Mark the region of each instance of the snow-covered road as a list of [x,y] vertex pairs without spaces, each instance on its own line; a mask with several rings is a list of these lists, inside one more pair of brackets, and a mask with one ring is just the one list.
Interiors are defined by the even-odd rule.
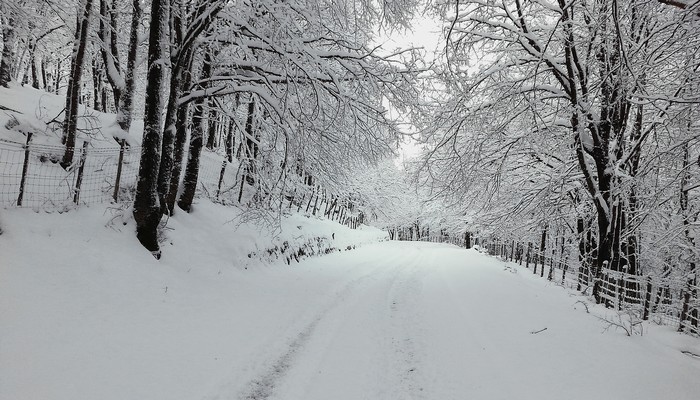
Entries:
[[160,265],[162,269],[145,273],[142,266],[129,266],[119,259],[113,260],[115,266],[93,266],[29,272],[18,269],[8,270],[16,282],[34,280],[33,288],[19,292],[6,285],[4,301],[11,297],[15,312],[4,313],[0,339],[0,399],[232,399],[324,400],[481,399],[615,399],[652,399],[697,400],[700,389],[700,360],[681,353],[682,348],[698,352],[698,340],[656,326],[645,336],[626,337],[623,331],[605,330],[606,324],[592,315],[580,303],[583,298],[534,276],[522,267],[509,267],[494,258],[451,246],[426,243],[386,242],[308,260],[297,265],[228,270],[203,266],[196,270]]
[[606,325],[591,315],[567,292],[524,274],[526,269],[504,269],[504,263],[473,252],[442,245],[419,243],[386,243],[345,256],[313,261],[317,263],[331,263],[338,272],[354,277],[322,305],[318,313],[289,344],[286,350],[246,386],[239,396],[245,399],[466,399],[662,399],[697,399],[700,392],[700,362],[654,341],[639,337],[628,338],[620,331],[602,333]]

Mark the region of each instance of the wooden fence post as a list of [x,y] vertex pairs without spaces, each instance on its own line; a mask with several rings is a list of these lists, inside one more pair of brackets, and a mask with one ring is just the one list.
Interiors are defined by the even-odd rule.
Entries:
[[528,242],[526,257],[526,268],[529,268],[530,261],[531,259],[531,255],[532,243],[530,242]]
[[314,204],[312,212],[312,216],[313,214],[315,216],[317,212],[319,207],[318,202],[319,204],[319,197],[318,192],[314,203]]
[[651,304],[652,294],[652,279],[650,275],[647,278],[646,293],[644,307],[642,320],[648,320],[649,318]]
[[[120,148],[116,175],[113,196],[114,202],[117,203],[118,201],[118,195],[120,187],[120,181],[122,172],[124,152],[125,152],[125,139],[121,139],[119,142],[120,144]],[[218,198],[218,193],[217,196]]]
[[547,228],[548,227],[545,227],[542,232],[540,248],[541,265],[541,269],[540,276],[544,278],[544,269],[546,261],[546,256],[545,252],[546,248]]
[[28,174],[28,169],[30,153],[30,148],[29,146],[34,132],[28,132],[27,135],[25,147],[25,154],[21,179],[20,183],[19,194],[17,200],[17,206],[21,208],[23,199],[26,180],[27,172]]
[[305,210],[305,213],[308,213],[309,209],[310,209],[311,203],[315,194],[317,195],[316,193],[316,189],[314,188],[311,193],[311,195],[307,204],[307,206]]
[[217,187],[216,198],[218,199],[220,195],[223,182],[227,165],[227,161],[226,158],[223,159],[221,168]]
[[291,208],[293,204],[294,199],[295,201],[296,191],[296,187],[293,192],[292,196],[289,202],[288,209],[292,209]]
[[551,281],[553,280],[554,270],[554,263],[555,255],[555,251],[553,248],[552,253],[550,260],[550,266],[548,274],[548,280]]
[[687,283],[686,288],[683,293],[683,301],[682,310],[679,323],[678,332],[683,332],[684,328],[684,323],[688,316],[689,306],[690,300],[691,288],[689,283]]
[[78,172],[74,194],[74,202],[77,206],[79,203],[79,201],[82,183],[85,165],[86,160],[87,152],[88,141],[84,141],[83,144],[79,162],[79,167]]
[[305,201],[305,193],[302,192],[302,198],[300,199],[298,203],[297,212],[300,212],[300,210],[304,201]]

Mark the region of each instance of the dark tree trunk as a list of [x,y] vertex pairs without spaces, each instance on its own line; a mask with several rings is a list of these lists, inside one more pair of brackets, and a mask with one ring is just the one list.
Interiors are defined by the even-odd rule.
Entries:
[[46,68],[46,62],[44,57],[42,57],[41,60],[40,64],[41,70],[41,75],[43,87],[44,90],[48,90],[48,80]]
[[174,48],[170,59],[171,63],[170,86],[163,133],[161,165],[158,174],[158,190],[161,200],[161,209],[163,213],[170,215],[174,213],[174,203],[177,196],[185,137],[180,137],[176,139],[178,123],[183,124],[184,120],[178,122],[178,101],[183,91],[183,72],[182,63],[186,61],[182,58],[191,55],[192,50],[183,50],[184,25],[181,14],[183,4],[177,0],[173,5],[169,23],[171,42]]
[[208,133],[206,147],[210,150],[214,149],[216,140],[218,123],[217,118],[218,113],[217,113],[215,100],[212,98],[209,102],[208,128]]
[[465,231],[465,248],[469,249],[472,248],[471,239],[471,234],[468,230],[466,233]]
[[54,84],[54,91],[57,96],[60,92],[60,83],[62,79],[61,68],[61,60],[58,60],[56,66],[56,70]]
[[233,162],[233,157],[235,142],[235,123],[232,117],[229,122],[227,130],[227,134],[225,143],[226,149],[226,154],[228,162]]
[[101,42],[101,52],[103,64],[105,68],[106,76],[109,83],[112,88],[115,105],[119,104],[123,85],[117,43],[117,28],[116,0],[113,0],[111,5],[108,5],[107,0],[100,0],[100,14],[98,36]]
[[188,119],[190,110],[189,103],[186,103],[177,108],[177,119],[174,149],[174,160],[166,202],[167,209],[172,216],[175,211],[174,205],[176,204],[183,164],[183,158],[185,151],[185,145],[187,138]]
[[178,200],[178,206],[186,212],[190,212],[193,200],[196,193],[196,189],[198,181],[199,165],[200,157],[203,144],[203,138],[205,129],[204,106],[204,98],[198,98],[193,105],[192,124],[192,128],[188,156],[183,184],[183,191]]
[[[163,136],[173,137],[173,155],[171,167],[169,175],[162,165],[161,168],[159,179],[170,179],[166,189],[164,185],[160,190],[167,191],[166,199],[163,211],[172,215],[175,211],[175,204],[177,199],[184,156],[187,137],[187,131],[189,111],[189,103],[185,103],[178,106],[177,99],[185,88],[189,88],[192,82],[192,75],[191,71],[194,52],[188,51],[186,55],[187,58],[181,75],[178,79],[173,80],[171,74],[171,97],[168,106],[168,111],[166,115],[166,129]],[[180,85],[180,90],[177,90],[177,97],[173,97],[173,85]]]
[[0,86],[9,87],[9,83],[12,79],[12,68],[14,61],[14,34],[15,36],[14,27],[14,17],[10,16],[3,19],[3,26],[2,30],[3,38],[3,46],[2,57],[0,61]]
[[99,67],[98,59],[95,57],[92,61],[92,67],[93,89],[93,107],[95,110],[99,110],[103,109],[100,104],[101,104],[100,98],[101,92],[101,87],[102,79],[101,70]]
[[[198,97],[195,101],[193,106],[192,125],[192,131],[190,137],[190,143],[183,185],[183,191],[178,200],[178,206],[183,210],[189,212],[191,208],[196,191],[198,180],[200,157],[206,128],[204,114],[205,116],[205,97]],[[211,51],[207,50],[205,54],[205,59],[202,68],[200,79],[203,80],[207,79],[211,76],[213,59]]]
[[93,0],[83,0],[85,1],[79,11],[79,15],[82,14],[79,18],[78,28],[75,35],[75,40],[71,62],[71,72],[68,85],[68,91],[66,98],[65,117],[63,127],[63,138],[62,142],[66,145],[65,153],[60,164],[65,169],[69,168],[72,164],[73,160],[76,135],[78,110],[85,51],[87,43],[87,38],[89,21]]
[[140,0],[133,0],[132,5],[133,12],[131,21],[129,47],[127,57],[127,66],[124,72],[124,87],[119,97],[119,101],[116,106],[117,110],[117,115],[116,122],[123,131],[128,134],[132,121],[133,103],[135,83],[134,71],[135,71],[137,59],[137,53],[139,42],[139,25],[141,21],[143,12],[141,7]]
[[164,23],[167,15],[168,0],[153,0],[151,8],[151,22],[149,35],[148,68],[144,115],[144,128],[141,157],[133,213],[136,224],[137,237],[144,247],[153,253],[156,258],[160,257],[157,230],[162,214],[157,190],[158,176],[158,169],[160,162],[161,140],[161,116],[162,102],[161,87],[163,82],[164,74],[162,59],[166,55],[161,42],[166,35]]
[[33,44],[32,47],[30,58],[30,63],[31,81],[32,87],[36,89],[40,89],[39,76],[35,54],[35,50],[34,48],[35,44]]
[[165,128],[163,134],[161,163],[158,174],[158,191],[161,197],[161,209],[164,214],[174,211],[167,200],[171,196],[177,196],[177,188],[171,189],[171,183],[174,177],[179,181],[179,173],[174,175],[176,136],[177,132],[174,126],[177,116],[178,103],[182,87],[181,85],[183,70],[190,69],[191,58],[197,46],[196,38],[203,32],[209,28],[226,1],[222,0],[203,1],[194,3],[180,0],[173,1],[170,22],[171,42],[175,44],[171,52],[171,74],[170,99],[167,107]]
[[255,98],[251,93],[251,98],[248,107],[248,114],[245,127],[245,151],[246,165],[245,180],[250,186],[254,186],[255,184],[257,172],[256,167],[256,156],[257,158],[258,147],[255,139],[256,137],[254,125],[255,119]]
[[541,271],[540,275],[543,276],[544,274],[544,268],[546,260],[545,253],[546,247],[547,231],[547,227],[546,225],[544,229],[543,229],[541,237],[540,250]]

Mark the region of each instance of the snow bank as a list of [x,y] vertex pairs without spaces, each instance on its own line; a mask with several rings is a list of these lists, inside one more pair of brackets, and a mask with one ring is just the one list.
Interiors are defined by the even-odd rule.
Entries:
[[[279,333],[277,323],[289,323],[285,320],[257,322],[257,317],[270,307],[284,311],[287,301],[300,306],[284,294],[287,287],[298,285],[301,271],[295,262],[290,268],[282,259],[263,262],[253,255],[287,242],[293,250],[318,237],[336,249],[382,240],[386,233],[370,227],[353,230],[331,221],[294,215],[282,219],[281,228],[263,227],[251,222],[242,223],[240,210],[201,200],[191,215],[181,212],[169,220],[164,232],[163,257],[158,262],[137,242],[129,209],[86,207],[66,213],[39,213],[26,209],[3,210],[0,220],[4,232],[0,238],[0,399],[80,399],[193,398],[201,387],[188,387],[188,382],[206,382],[239,355],[241,341]],[[245,304],[246,293],[269,293],[269,300],[260,304]],[[182,382],[172,394],[162,387],[163,382]],[[307,277],[312,281],[325,279],[320,275]],[[227,341],[239,341],[233,349]],[[238,319],[222,318],[227,315],[236,315]]]

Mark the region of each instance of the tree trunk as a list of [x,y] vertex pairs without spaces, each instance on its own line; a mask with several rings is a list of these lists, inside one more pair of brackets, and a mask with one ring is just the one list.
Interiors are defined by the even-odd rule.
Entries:
[[80,17],[77,30],[75,36],[75,40],[71,62],[71,72],[68,85],[68,92],[66,96],[65,117],[63,127],[63,143],[66,147],[62,160],[60,164],[64,169],[68,169],[72,164],[73,160],[75,143],[77,128],[77,120],[81,82],[85,51],[87,43],[87,38],[89,21],[93,0],[85,0],[79,11],[79,15],[82,10],[82,17]]
[[60,60],[58,60],[56,66],[56,70],[54,84],[55,87],[53,88],[56,95],[59,95],[60,91],[60,82],[62,79],[61,68],[61,64],[62,64]]
[[[163,211],[173,215],[178,194],[185,150],[185,145],[187,138],[187,131],[189,111],[189,103],[185,103],[178,106],[177,99],[185,88],[189,88],[192,82],[192,75],[191,71],[194,52],[188,51],[186,56],[185,65],[179,78],[173,81],[171,74],[171,95],[168,106],[168,111],[166,115],[166,128],[164,132],[164,136],[173,136],[173,157],[171,167],[169,174],[163,168],[160,172],[159,180],[168,178],[167,193]],[[173,85],[179,85],[181,89],[176,91],[176,95],[173,94]],[[160,190],[167,191],[164,185]]]
[[235,142],[235,121],[231,117],[227,129],[227,134],[225,143],[226,149],[226,155],[228,162],[233,162],[233,157]]
[[141,157],[133,213],[136,224],[137,237],[141,243],[147,250],[151,251],[156,258],[160,258],[157,230],[162,214],[157,190],[158,176],[158,169],[160,162],[161,140],[161,120],[162,100],[161,89],[165,72],[162,60],[166,55],[162,41],[166,38],[165,19],[167,15],[168,0],[153,0],[151,8],[151,22],[149,35],[148,68],[144,115],[144,128]]
[[544,270],[546,259],[545,252],[546,248],[547,230],[548,229],[546,225],[542,232],[541,238],[540,249],[541,270],[540,274],[542,278],[544,275]]
[[100,100],[101,90],[101,83],[102,81],[101,70],[99,66],[98,60],[95,56],[92,61],[92,67],[93,89],[93,108],[96,110],[101,110],[101,104]]
[[[205,131],[206,128],[204,115],[206,97],[198,97],[195,101],[193,106],[192,125],[188,157],[183,185],[183,191],[178,200],[178,206],[185,211],[190,212],[197,186],[201,151],[202,150]],[[202,68],[200,79],[202,80],[207,79],[211,76],[213,59],[211,50],[207,50],[205,54],[205,59]]]
[[12,66],[14,62],[14,37],[15,33],[14,28],[14,16],[10,16],[2,20],[4,20],[2,31],[3,37],[3,46],[2,57],[0,61],[0,86],[9,87],[9,83],[12,79]]
[[101,43],[100,44],[102,59],[108,81],[112,88],[114,99],[114,105],[119,104],[123,83],[117,45],[117,31],[118,29],[116,19],[116,0],[113,0],[111,6],[107,4],[107,0],[100,0],[100,18],[98,34]]
[[124,72],[124,87],[119,99],[117,106],[117,114],[116,121],[119,127],[128,135],[132,121],[133,103],[135,83],[134,73],[136,66],[139,41],[139,25],[141,21],[143,12],[140,2],[142,0],[133,0],[132,5],[133,10],[131,24],[129,46],[127,57],[127,66]]
[[248,114],[245,127],[245,163],[246,161],[245,178],[246,182],[251,186],[255,185],[257,171],[255,163],[258,150],[257,149],[257,144],[255,140],[254,124],[255,118],[255,98],[252,94],[248,106]]
[[31,84],[34,89],[40,89],[39,77],[36,60],[35,53],[35,47],[36,45],[34,41],[30,42],[32,47],[31,49],[29,63],[30,61]]
[[158,191],[161,198],[161,209],[164,214],[174,214],[174,203],[177,196],[184,143],[184,138],[176,138],[178,118],[178,102],[183,89],[182,81],[184,72],[181,64],[187,60],[182,59],[192,52],[183,48],[184,25],[181,16],[182,4],[179,0],[173,3],[169,23],[169,28],[172,46],[170,59],[171,65],[169,99],[166,108],[166,113],[163,133],[161,165],[158,174]]
[[218,123],[217,118],[216,101],[212,98],[209,102],[208,127],[208,133],[206,147],[210,150],[214,150]]
[[40,62],[41,72],[42,83],[43,89],[48,91],[48,80],[46,68],[46,62],[44,57],[42,57]]

